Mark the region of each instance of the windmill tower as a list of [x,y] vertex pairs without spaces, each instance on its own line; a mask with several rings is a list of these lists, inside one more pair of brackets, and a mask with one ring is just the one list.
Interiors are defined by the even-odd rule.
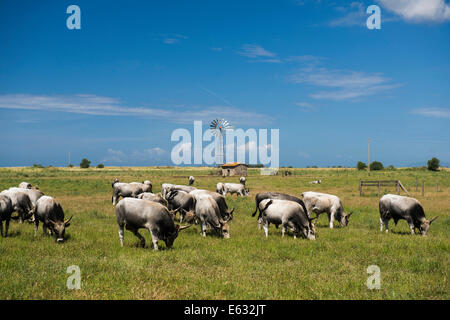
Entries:
[[221,119],[216,119],[212,121],[210,125],[210,129],[212,133],[215,137],[216,145],[215,153],[216,159],[216,164],[220,164],[219,165],[224,163],[224,151],[223,136],[225,132],[225,130],[232,129],[230,125],[227,120]]

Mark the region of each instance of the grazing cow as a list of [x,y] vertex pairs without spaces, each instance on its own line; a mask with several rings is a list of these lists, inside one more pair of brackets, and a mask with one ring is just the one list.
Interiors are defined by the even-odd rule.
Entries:
[[12,188],[7,189],[16,192],[22,192],[28,195],[29,198],[33,206],[36,206],[36,201],[45,194],[40,191],[41,190],[33,189],[28,189],[12,187]]
[[225,220],[221,218],[219,206],[212,196],[206,193],[199,193],[195,195],[195,216],[200,222],[201,228],[201,232],[202,236],[206,237],[206,230],[208,225],[216,231],[222,237],[226,238],[230,238],[229,227],[228,223],[229,219]]
[[[180,190],[188,193],[192,191],[198,189],[196,188],[191,186],[179,185],[174,185],[168,190]],[[167,197],[167,192],[166,195]]]
[[129,184],[134,185],[135,185],[139,186],[142,190],[142,192],[152,192],[152,185],[151,181],[147,180],[146,180],[141,183],[136,182],[132,182]]
[[246,178],[244,177],[240,177],[240,183],[245,186],[246,180]]
[[193,185],[194,181],[195,183],[195,178],[192,176],[191,175],[188,179],[188,182],[189,186]]
[[228,193],[232,194],[236,194],[238,196],[246,196],[250,195],[250,190],[245,188],[245,186],[239,183],[240,184],[232,183],[224,183],[224,195],[226,195]]
[[[293,201],[301,205],[305,213],[309,216],[308,212],[304,203],[300,198],[287,194],[275,192],[262,192],[264,193],[259,193],[255,195],[256,208],[254,212],[252,213],[252,217],[254,217],[258,211],[259,209],[259,205],[261,201],[267,199],[271,199],[286,200]],[[259,211],[259,214],[257,219],[258,221],[258,229],[262,228],[261,227],[262,222],[261,217],[261,211]],[[278,228],[278,224],[275,224],[277,228]]]
[[[8,196],[4,195],[0,195],[0,233],[2,237],[7,237],[11,215],[13,211],[13,207],[11,201],[11,200]],[[5,233],[3,233],[3,221],[5,221]]]
[[383,224],[384,224],[386,232],[388,232],[388,224],[390,219],[394,219],[395,225],[401,219],[406,220],[411,230],[411,234],[415,234],[415,228],[418,228],[423,237],[425,236],[431,224],[437,217],[432,218],[431,220],[427,220],[422,206],[419,201],[413,198],[391,194],[387,194],[382,197],[379,202],[380,220],[380,231],[383,231]]
[[32,185],[30,183],[26,182],[21,182],[18,187],[21,188],[27,189],[31,189],[32,187]]
[[227,220],[231,221],[233,218],[234,207],[230,212],[228,209],[225,198],[224,196],[218,193],[206,190],[198,189],[193,191],[189,193],[193,195],[200,194],[209,194],[216,202],[219,207],[220,213],[221,216],[223,220]]
[[321,180],[315,180],[308,183],[312,184],[321,184]]
[[[136,183],[122,183],[115,179],[112,184],[113,189],[113,193],[112,200],[113,205],[116,205],[118,200],[120,196],[124,197],[131,197],[135,198],[140,194],[144,192],[145,192],[143,186],[144,184]],[[148,190],[149,185],[145,184],[145,189]],[[151,188],[151,183],[150,185],[150,190]]]
[[25,191],[29,189],[15,188],[10,188],[12,189],[1,191],[0,195],[4,195],[10,198],[13,209],[13,212],[18,212],[18,217],[14,217],[13,219],[19,219],[20,223],[23,223],[24,220],[29,218],[33,215],[34,211],[34,207],[29,197],[25,192]]
[[150,232],[154,251],[158,249],[158,241],[163,240],[168,248],[171,248],[175,239],[177,238],[179,231],[189,227],[190,226],[185,226],[175,225],[172,216],[173,212],[171,212],[164,206],[158,203],[140,199],[124,198],[116,205],[116,217],[119,228],[119,237],[121,246],[123,246],[124,232],[124,227],[128,230],[134,233],[137,238],[139,238],[141,247],[145,247],[145,239],[138,231],[139,229],[144,228]]
[[58,243],[63,242],[65,234],[65,229],[70,226],[70,222],[72,218],[72,216],[68,219],[64,221],[64,212],[61,206],[54,198],[47,196],[42,196],[37,202],[34,215],[35,215],[35,236],[38,230],[39,222],[43,222],[43,232],[45,236],[48,227],[50,235],[55,234]]
[[270,223],[278,224],[282,224],[282,236],[283,238],[287,227],[292,228],[295,239],[298,233],[303,237],[310,240],[315,240],[315,231],[314,226],[312,223],[312,219],[309,218],[301,205],[295,202],[289,200],[265,199],[259,203],[259,209],[262,213],[262,218],[263,226],[266,238],[268,237],[268,228]]
[[216,193],[223,195],[225,195],[224,190],[224,184],[222,182],[218,182],[220,183],[217,183],[216,188]]
[[195,200],[194,196],[184,191],[180,190],[175,190],[171,189],[166,195],[168,203],[168,210],[175,210],[180,213],[180,223],[184,221],[185,215],[191,213],[192,215],[194,210],[195,204]]
[[330,228],[333,228],[334,222],[336,218],[342,227],[347,226],[349,222],[349,218],[353,212],[346,214],[342,205],[341,201],[338,196],[327,194],[315,192],[310,191],[302,193],[303,200],[305,204],[310,217],[312,212],[316,213],[316,218],[322,213],[326,212],[328,214],[329,224]]
[[167,200],[162,197],[161,194],[156,194],[149,192],[145,192],[138,195],[137,198],[140,199],[156,202],[161,204],[167,207],[168,205],[168,204]]

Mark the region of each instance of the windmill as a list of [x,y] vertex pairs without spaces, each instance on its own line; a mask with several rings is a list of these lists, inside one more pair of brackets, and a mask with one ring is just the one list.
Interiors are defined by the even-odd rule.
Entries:
[[216,164],[223,164],[224,157],[224,153],[223,136],[226,130],[232,129],[232,126],[230,126],[229,122],[223,119],[216,119],[212,121],[210,125],[210,129],[212,133],[216,138],[216,149],[215,153],[216,157]]

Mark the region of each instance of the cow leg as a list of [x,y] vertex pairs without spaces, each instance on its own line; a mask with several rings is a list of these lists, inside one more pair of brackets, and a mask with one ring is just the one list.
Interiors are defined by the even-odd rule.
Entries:
[[415,233],[415,228],[413,223],[412,222],[408,222],[411,232],[412,235],[416,234]]
[[0,231],[1,237],[4,237],[3,230],[3,221],[0,220]]
[[206,232],[207,226],[205,222],[203,221],[201,221],[201,233],[203,237],[206,237]]
[[136,229],[128,225],[125,225],[125,228],[133,233],[140,241],[140,245],[143,249],[145,246],[145,239],[138,231],[138,229]]
[[44,237],[46,235],[47,231],[47,226],[45,222],[43,222],[43,231]]
[[7,237],[9,228],[10,219],[7,219],[5,223],[5,237]]
[[330,228],[332,229],[334,224],[334,220],[335,220],[334,214],[328,214]]
[[151,236],[152,242],[152,244],[153,250],[158,251],[158,242],[159,238],[158,237],[155,233],[150,230],[149,231]]
[[21,209],[18,210],[19,222],[21,224],[23,224],[24,220],[24,211]]
[[381,217],[380,219],[380,232],[384,231],[383,230],[383,221]]
[[262,219],[259,217],[257,221],[258,225],[258,230],[260,230],[262,226]]
[[388,225],[389,221],[390,220],[386,219],[384,220],[383,220],[385,228],[385,232],[388,233],[389,232]]
[[266,239],[268,237],[268,233],[269,223],[267,221],[263,221],[263,227]]
[[35,219],[34,224],[34,235],[36,236],[38,231],[39,221],[38,219]]
[[119,231],[118,229],[119,238],[121,246],[122,248],[124,244],[124,242],[123,244],[124,236],[124,225],[119,225]]
[[283,222],[282,227],[282,237],[283,239],[286,231],[286,226]]

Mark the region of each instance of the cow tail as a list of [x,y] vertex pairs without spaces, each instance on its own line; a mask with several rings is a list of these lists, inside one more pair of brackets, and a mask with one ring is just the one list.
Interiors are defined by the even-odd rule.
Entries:
[[268,201],[265,207],[261,210],[260,211],[261,213],[265,211],[273,202],[272,199]]

